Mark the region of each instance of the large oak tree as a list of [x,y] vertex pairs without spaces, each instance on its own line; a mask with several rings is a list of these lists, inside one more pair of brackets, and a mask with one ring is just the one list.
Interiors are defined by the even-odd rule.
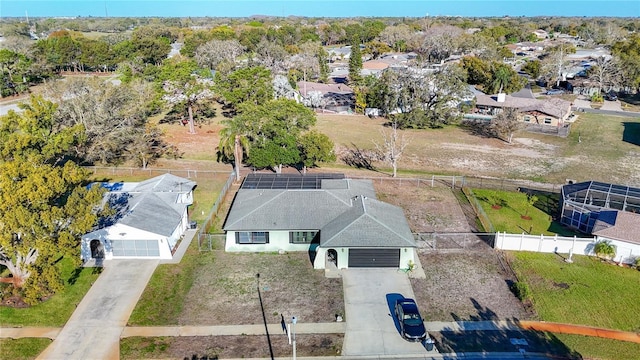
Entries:
[[62,257],[71,257],[79,266],[79,237],[90,230],[97,219],[96,207],[102,196],[102,192],[98,187],[86,188],[88,173],[68,158],[70,150],[84,140],[84,127],[80,124],[69,127],[60,127],[54,119],[56,105],[39,97],[32,97],[30,103],[21,105],[22,113],[10,111],[8,115],[0,117],[0,264],[8,269],[12,276],[3,278],[2,282],[11,284],[13,294],[23,297],[26,302],[32,304],[61,289],[63,284],[56,263]]

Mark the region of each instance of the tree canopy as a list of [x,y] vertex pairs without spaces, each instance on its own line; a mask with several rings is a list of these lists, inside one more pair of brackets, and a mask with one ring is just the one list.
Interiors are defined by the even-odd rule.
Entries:
[[[332,142],[324,135],[313,131],[307,132],[316,122],[315,114],[305,106],[292,100],[282,98],[275,100],[271,100],[259,105],[249,102],[243,103],[238,106],[238,114],[233,118],[225,121],[225,127],[221,132],[221,138],[218,147],[219,161],[227,161],[234,160],[238,169],[241,156],[247,164],[259,169],[268,168],[280,173],[282,166],[296,166],[301,165],[306,167],[315,166],[318,162],[327,161],[334,159]],[[239,150],[240,145],[243,150]]]
[[69,257],[79,264],[79,236],[89,231],[97,220],[96,206],[102,197],[102,192],[98,187],[86,188],[88,173],[68,158],[72,147],[77,146],[83,139],[83,128],[81,124],[69,127],[59,127],[54,118],[56,105],[39,97],[32,97],[30,103],[21,105],[22,113],[11,111],[0,119],[0,264],[6,266],[12,276],[8,278],[2,278],[2,282],[11,284],[13,294],[23,297],[27,303],[34,304],[62,288],[62,280],[56,264],[60,257]]

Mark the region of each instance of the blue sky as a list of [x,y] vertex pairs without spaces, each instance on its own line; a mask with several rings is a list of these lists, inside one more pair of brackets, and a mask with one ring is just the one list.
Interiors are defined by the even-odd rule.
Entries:
[[640,0],[454,0],[401,0],[397,1],[381,0],[292,0],[282,1],[260,0],[59,0],[0,0],[0,17],[24,17],[26,11],[30,17],[82,16],[104,17],[106,13],[110,17],[188,17],[242,17],[256,15],[325,17],[382,16],[407,16],[414,17],[446,15],[451,16],[575,16],[589,16],[640,17]]

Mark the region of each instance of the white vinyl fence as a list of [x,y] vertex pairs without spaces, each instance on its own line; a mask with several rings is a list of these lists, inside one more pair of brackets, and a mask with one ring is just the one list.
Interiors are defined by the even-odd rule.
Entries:
[[527,251],[550,253],[588,255],[595,255],[593,249],[596,242],[604,240],[610,240],[612,245],[616,246],[616,255],[613,260],[619,263],[630,264],[635,263],[636,258],[640,256],[640,244],[630,243],[617,240],[613,240],[597,237],[587,238],[535,235],[517,234],[508,234],[505,232],[497,232],[495,237],[494,248],[504,250]]

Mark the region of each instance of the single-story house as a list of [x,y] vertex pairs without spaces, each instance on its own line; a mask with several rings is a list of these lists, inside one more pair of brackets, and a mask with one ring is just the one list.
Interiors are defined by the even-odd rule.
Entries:
[[355,106],[355,94],[351,88],[344,84],[328,84],[305,81],[298,81],[297,86],[303,103],[308,106],[334,112],[348,112]]
[[226,233],[225,250],[232,252],[265,252],[302,251],[309,252],[315,269],[361,267],[381,267],[406,268],[415,261],[416,242],[401,208],[377,200],[371,180],[346,179],[343,174],[265,174],[255,173],[247,175],[233,201],[223,228]]
[[562,126],[572,113],[570,102],[557,98],[538,99],[519,97],[504,94],[488,95],[480,93],[476,93],[476,102],[473,114],[490,116],[494,116],[501,112],[503,108],[515,108],[519,110],[521,114],[522,121],[526,123],[553,126]]
[[545,39],[549,37],[549,36],[546,30],[538,29],[532,32],[538,39]]
[[81,237],[81,256],[84,261],[92,259],[100,260],[104,259],[137,258],[171,259],[173,250],[184,233],[190,226],[188,215],[188,208],[193,202],[193,191],[197,185],[193,181],[170,174],[165,174],[140,182],[98,183],[92,186],[102,186],[108,190],[103,199],[103,205],[111,207],[115,211],[113,215],[100,219],[95,229]]

